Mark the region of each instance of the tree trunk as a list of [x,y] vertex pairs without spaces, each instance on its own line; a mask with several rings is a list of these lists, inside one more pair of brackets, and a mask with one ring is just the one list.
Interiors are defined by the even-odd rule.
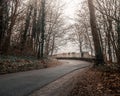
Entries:
[[117,27],[118,39],[118,49],[117,58],[119,66],[120,66],[120,22],[117,23]]
[[52,56],[54,52],[55,44],[55,33],[53,36],[52,44],[51,55]]
[[29,12],[26,17],[25,27],[24,32],[22,36],[21,43],[21,51],[25,50],[24,49],[27,38],[27,36],[26,36],[29,28],[30,22],[32,11],[33,7],[32,9],[32,5],[31,7],[30,5]]
[[11,16],[10,21],[10,25],[7,31],[7,35],[4,39],[6,40],[3,42],[2,50],[4,54],[7,54],[8,50],[10,47],[10,42],[13,28],[15,24],[17,16],[16,15],[18,7],[18,3],[20,2],[16,1],[17,2],[11,2],[16,4],[13,6],[11,6],[16,8],[13,10],[11,10]]
[[50,48],[49,50],[50,39],[51,35],[49,34],[48,33],[48,37],[46,41],[45,51],[45,55],[48,56],[49,54],[49,52]]
[[96,21],[95,12],[94,5],[93,4],[93,0],[88,0],[88,5],[90,13],[90,21],[92,33],[94,43],[95,53],[96,61],[96,65],[101,64],[103,65],[104,63],[103,55],[101,45],[100,47],[100,42],[98,33]]
[[109,58],[109,62],[112,63],[112,56],[111,43],[111,39],[110,41],[111,35],[110,34],[112,31],[112,21],[108,19],[109,25],[108,34],[107,32],[108,36],[107,35],[108,39],[108,50]]
[[[4,0],[0,0],[0,51],[2,51],[1,47],[2,48],[2,39],[3,39],[3,34],[4,34],[4,31],[3,31],[3,7],[2,4],[3,4]],[[1,52],[0,53],[1,53]]]
[[45,0],[43,0],[41,1],[42,5],[42,14],[41,21],[42,19],[41,24],[41,58],[45,57],[44,56],[44,47],[45,33]]
[[83,58],[82,46],[82,42],[80,41],[79,40],[79,44],[80,54],[81,58]]
[[3,48],[2,47],[5,39],[5,35],[8,25],[7,27],[8,23],[8,19],[7,21],[8,17],[8,13],[7,9],[8,11],[7,3],[6,1],[6,4],[4,0],[0,0],[0,54],[3,53]]

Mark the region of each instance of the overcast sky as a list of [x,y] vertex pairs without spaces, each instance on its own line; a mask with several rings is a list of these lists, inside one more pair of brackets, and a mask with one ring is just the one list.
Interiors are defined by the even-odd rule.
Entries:
[[[73,18],[73,20],[76,14],[76,10],[81,7],[78,6],[80,6],[80,2],[83,0],[61,0],[62,3],[65,3],[64,14],[66,18],[66,23],[69,24],[74,23],[74,21],[69,18]],[[69,43],[67,44],[61,48],[62,49],[58,51],[58,53],[62,53],[73,52],[79,52],[79,48],[75,45],[74,46],[71,42],[67,42]]]
[[77,7],[81,4],[79,3],[83,0],[62,0],[62,3],[63,1],[66,5],[65,6],[65,10],[64,11],[66,16],[73,17],[74,17],[76,9],[80,7]]

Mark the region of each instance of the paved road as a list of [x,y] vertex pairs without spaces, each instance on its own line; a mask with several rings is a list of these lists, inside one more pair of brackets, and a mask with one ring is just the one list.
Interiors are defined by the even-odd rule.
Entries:
[[73,71],[79,69],[86,67],[90,65],[90,63],[81,61],[73,60],[60,60],[65,63],[61,65],[53,68],[49,68],[45,69],[37,70],[25,72],[16,73],[12,74],[4,75],[0,76],[0,96],[26,96],[32,92],[50,83],[51,82],[56,80],[62,76],[64,76],[64,75]]

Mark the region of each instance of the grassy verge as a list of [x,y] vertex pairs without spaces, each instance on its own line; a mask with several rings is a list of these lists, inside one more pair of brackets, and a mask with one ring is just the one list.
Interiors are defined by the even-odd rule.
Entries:
[[49,58],[44,59],[40,60],[35,59],[37,58],[31,57],[23,57],[9,56],[0,56],[0,74],[4,74],[11,73],[20,72],[32,70],[45,68],[52,67],[56,66],[60,64],[61,63],[57,61],[57,60]]

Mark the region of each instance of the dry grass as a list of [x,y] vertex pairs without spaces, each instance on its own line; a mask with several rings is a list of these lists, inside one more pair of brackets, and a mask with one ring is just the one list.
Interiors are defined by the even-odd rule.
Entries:
[[12,57],[6,57],[8,58],[4,58],[0,59],[0,74],[5,74],[19,72],[28,71],[37,69],[41,69],[45,68],[54,67],[60,65],[61,63],[55,59],[47,59],[39,60],[31,58],[27,59],[29,58],[18,58],[14,57],[10,58]]

